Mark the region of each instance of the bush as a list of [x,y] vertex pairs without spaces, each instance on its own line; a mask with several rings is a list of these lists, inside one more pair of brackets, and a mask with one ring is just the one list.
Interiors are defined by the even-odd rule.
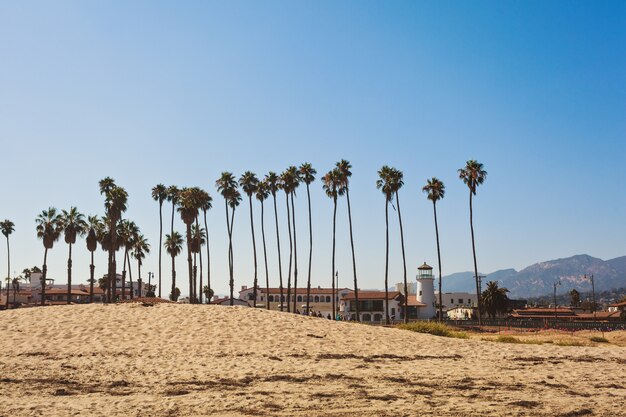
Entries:
[[396,327],[400,328],[400,329],[429,334],[437,336],[457,338],[466,339],[470,337],[464,332],[457,331],[445,324],[440,323],[436,322],[424,322],[420,321],[406,324],[401,324]]
[[506,335],[500,335],[495,339],[484,339],[487,340],[491,340],[500,343],[528,344],[539,345],[540,345],[544,343],[544,341],[540,340],[522,340],[518,338],[512,336]]

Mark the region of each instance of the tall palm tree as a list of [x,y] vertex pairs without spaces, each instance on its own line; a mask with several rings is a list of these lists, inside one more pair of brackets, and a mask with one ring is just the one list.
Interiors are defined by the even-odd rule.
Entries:
[[[192,226],[192,241],[191,248],[193,253],[194,259],[193,258],[194,266],[194,292],[196,287],[201,290],[195,293],[199,303],[202,303],[202,287],[202,248],[206,242],[206,234],[205,229],[200,227],[197,224]],[[196,259],[199,254],[200,260],[199,262],[200,266],[200,284],[198,288],[197,286],[196,278],[197,274],[197,266]]]
[[[7,219],[3,220],[5,221],[0,222],[0,230],[6,238],[7,246],[7,278],[11,279],[10,278],[10,251],[9,236],[14,232],[14,228],[15,224],[11,221]],[[7,285],[7,299],[6,303],[7,309],[9,304],[9,290]]]
[[90,271],[90,283],[89,302],[93,304],[94,290],[95,276],[94,253],[97,248],[98,239],[97,236],[97,230],[101,229],[103,226],[100,220],[97,216],[88,216],[89,229],[86,240],[87,247],[90,252],[91,256]]
[[120,247],[124,247],[124,253],[122,275],[122,299],[125,299],[126,295],[126,265],[128,265],[128,269],[131,285],[130,298],[133,298],[132,279],[132,269],[130,255],[136,243],[136,239],[139,235],[139,229],[136,224],[132,221],[125,219],[120,221],[118,228],[118,234],[120,241]]
[[438,316],[440,322],[442,318],[442,271],[440,251],[440,247],[437,216],[436,205],[437,201],[443,199],[445,194],[445,187],[444,183],[434,176],[431,179],[427,180],[427,184],[421,190],[427,194],[427,198],[433,202],[434,220],[435,226],[439,273],[439,280],[438,284],[439,292],[439,312]]
[[293,242],[291,222],[291,214],[289,202],[289,195],[291,191],[292,180],[290,178],[290,173],[286,170],[281,173],[280,178],[280,188],[284,191],[285,195],[286,206],[287,214],[287,221],[289,240],[289,264],[287,278],[287,312],[291,312],[291,276],[293,257]]
[[38,215],[35,221],[37,225],[36,228],[38,238],[42,239],[44,246],[44,256],[41,279],[41,306],[45,305],[45,295],[47,271],[47,256],[48,250],[53,248],[53,244],[59,239],[62,229],[57,211],[55,207],[50,207]]
[[107,177],[99,182],[100,191],[105,197],[105,211],[109,221],[110,244],[109,251],[109,269],[108,273],[109,279],[109,283],[112,288],[109,294],[109,301],[116,301],[116,265],[115,252],[117,249],[117,224],[121,217],[122,213],[126,211],[127,205],[128,195],[124,188],[117,186],[112,178]]
[[284,302],[282,270],[279,227],[277,209],[276,194],[278,190],[280,190],[281,185],[280,180],[277,174],[270,171],[265,177],[264,181],[267,185],[269,191],[272,195],[273,199],[273,203],[275,218],[275,223],[277,246],[278,256],[279,278],[280,301],[279,305],[282,312]]
[[142,297],[142,288],[141,269],[142,263],[145,258],[146,254],[150,254],[150,246],[146,238],[141,234],[139,234],[134,241],[134,245],[132,251],[132,256],[137,260],[138,268],[138,280],[137,278],[138,286],[138,297]]
[[352,174],[350,170],[352,167],[349,161],[343,159],[336,163],[336,167],[339,171],[341,175],[342,184],[345,189],[349,222],[349,229],[351,246],[354,281],[354,290],[356,309],[356,320],[359,321],[359,313],[358,290],[357,272],[356,265],[355,254],[351,213],[351,208],[349,194],[349,179]]
[[171,256],[172,264],[172,282],[171,293],[169,298],[173,301],[177,301],[176,282],[176,276],[175,259],[182,251],[183,239],[181,235],[177,232],[173,232],[172,234],[166,234],[164,246],[167,253]]
[[239,179],[239,183],[249,199],[249,209],[251,229],[253,248],[254,274],[253,291],[253,307],[256,308],[258,280],[258,273],[256,249],[256,243],[254,229],[252,195],[257,193],[259,181],[256,175],[250,171],[246,171]]
[[473,195],[476,195],[477,187],[485,181],[487,173],[483,168],[483,164],[478,162],[475,160],[467,160],[465,167],[458,170],[459,178],[468,186],[469,192],[469,200],[470,222],[474,267],[477,296],[478,315],[479,325],[480,327],[482,324],[481,293],[479,283],[479,275],[477,265],[474,234],[473,221],[473,214],[472,199]]
[[337,313],[336,307],[335,284],[336,269],[335,266],[336,238],[336,222],[337,202],[338,196],[342,195],[345,191],[341,179],[341,174],[338,169],[333,169],[322,177],[323,184],[323,188],[327,196],[333,200],[333,232],[332,255],[332,271],[331,275],[332,283],[332,308],[333,312],[332,315],[334,320]]
[[77,236],[81,237],[85,235],[87,227],[87,223],[84,218],[84,215],[78,211],[76,207],[71,207],[69,212],[63,209],[59,219],[63,230],[64,238],[69,247],[68,264],[67,262],[68,270],[67,297],[67,303],[71,304],[71,289],[72,267],[72,245],[75,244]]
[[379,179],[376,182],[376,187],[382,191],[385,196],[385,214],[386,236],[386,246],[385,269],[385,321],[387,325],[390,324],[388,297],[388,279],[389,257],[389,228],[388,211],[389,205],[393,197],[394,190],[393,189],[393,169],[385,165],[378,172]]
[[[203,212],[204,223],[206,234],[207,263],[207,285],[208,293],[212,292],[211,287],[211,281],[210,258],[209,231],[207,223],[207,211],[212,208],[212,198],[208,192],[203,191],[200,201],[201,205],[200,207]],[[200,287],[204,288],[202,285],[202,273],[201,271],[200,282]],[[206,300],[210,303],[211,299],[210,297]],[[204,294],[204,290],[201,294],[201,298]],[[200,301],[202,302],[202,298]]]
[[300,176],[302,180],[306,185],[307,193],[309,228],[309,251],[308,274],[307,282],[306,305],[306,314],[309,314],[310,310],[310,302],[311,274],[312,256],[313,250],[312,227],[311,201],[310,196],[310,185],[315,179],[317,172],[310,163],[303,163],[299,168]]
[[[230,297],[230,306],[234,305],[234,271],[233,258],[232,235],[234,219],[235,209],[241,199],[241,195],[237,189],[238,187],[237,182],[231,172],[223,172],[220,177],[216,182],[217,191],[223,196],[225,203],[227,228],[229,240],[229,275]],[[232,210],[232,214],[229,215],[229,206]]]
[[294,197],[296,194],[296,190],[301,181],[300,174],[296,166],[291,166],[288,168],[289,176],[289,180],[291,181],[290,188],[291,209],[292,213],[291,217],[292,221],[293,239],[294,281],[293,311],[295,314],[298,310],[297,305],[298,271],[297,260],[297,248],[296,215],[295,210]]
[[404,292],[405,295],[404,300],[404,322],[408,324],[408,287],[405,248],[403,234],[403,228],[399,198],[399,190],[403,185],[403,174],[399,169],[392,168],[392,186],[396,199],[396,203],[399,223],[401,242],[401,246],[403,262]]
[[163,202],[168,198],[168,194],[167,189],[164,184],[158,184],[152,188],[152,196],[153,200],[158,201],[159,205],[159,211],[160,229],[159,236],[159,265],[158,270],[159,274],[158,279],[158,297],[161,298],[161,292],[162,274],[161,270],[162,260],[162,245],[163,227],[162,210]]
[[192,188],[183,188],[179,194],[179,205],[178,209],[182,220],[186,226],[186,236],[188,269],[189,277],[189,295],[191,303],[195,303],[196,299],[193,282],[193,270],[191,245],[192,241],[192,226],[197,216],[200,204],[196,190]]
[[[266,299],[269,295],[269,277],[267,257],[266,244],[264,226],[264,202],[269,196],[269,187],[265,181],[260,181],[257,186],[256,197],[260,202],[261,206],[261,225],[262,237],[264,260],[265,271],[266,293]],[[269,298],[266,301],[266,309],[270,309]]]

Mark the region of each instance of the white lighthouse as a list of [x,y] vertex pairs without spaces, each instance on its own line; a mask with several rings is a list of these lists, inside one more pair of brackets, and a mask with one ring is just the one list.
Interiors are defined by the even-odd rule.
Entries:
[[436,313],[434,287],[434,277],[432,273],[433,268],[424,262],[418,269],[418,274],[416,277],[417,282],[416,297],[417,300],[425,304],[425,306],[418,309],[418,318],[423,319],[430,319],[435,317]]

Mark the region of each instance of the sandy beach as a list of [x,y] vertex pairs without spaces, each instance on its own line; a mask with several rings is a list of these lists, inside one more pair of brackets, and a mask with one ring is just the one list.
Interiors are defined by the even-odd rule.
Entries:
[[504,344],[472,338],[467,340],[438,337],[403,330],[348,323],[240,307],[163,304],[154,305],[126,304],[118,305],[74,305],[0,311],[0,389],[0,416],[67,416],[71,415],[176,416],[201,415],[232,416],[487,416],[626,416],[626,348],[617,345],[575,346]]

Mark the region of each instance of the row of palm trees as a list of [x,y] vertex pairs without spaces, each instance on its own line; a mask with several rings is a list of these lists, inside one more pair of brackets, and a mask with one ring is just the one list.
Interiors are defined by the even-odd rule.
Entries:
[[72,267],[72,248],[79,237],[86,237],[87,248],[91,253],[90,276],[90,301],[93,301],[95,277],[94,253],[99,243],[104,251],[108,252],[108,269],[104,283],[106,296],[106,300],[110,302],[117,299],[116,268],[116,251],[124,250],[122,277],[122,297],[126,292],[126,268],[128,264],[132,296],[132,280],[131,257],[137,260],[139,288],[141,292],[141,267],[146,255],[150,252],[150,245],[135,223],[127,219],[122,219],[122,214],[126,211],[128,194],[123,188],[116,185],[113,179],[107,177],[99,182],[100,192],[105,198],[105,217],[89,216],[85,220],[85,215],[79,212],[76,207],[60,211],[53,207],[44,210],[36,217],[36,227],[37,237],[42,239],[44,247],[44,257],[41,280],[42,286],[41,303],[44,304],[47,278],[47,259],[48,253],[63,234],[69,249],[67,267],[67,302],[71,303]]

